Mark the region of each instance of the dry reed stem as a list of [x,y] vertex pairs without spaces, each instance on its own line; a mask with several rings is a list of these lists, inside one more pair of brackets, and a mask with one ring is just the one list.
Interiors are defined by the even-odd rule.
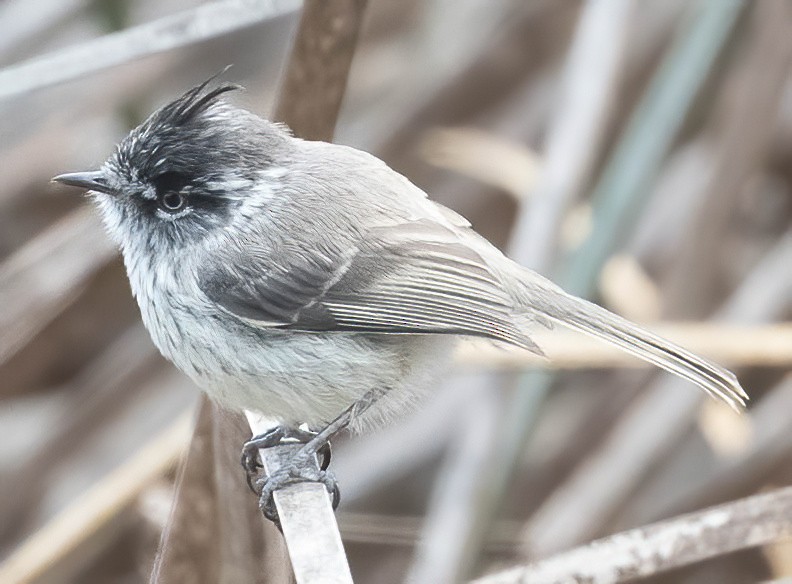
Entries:
[[143,489],[174,467],[184,450],[190,435],[191,415],[186,413],[170,427],[141,448],[135,455],[74,501],[51,521],[30,537],[0,565],[0,582],[9,584],[48,581],[61,577],[78,567],[82,551],[106,534],[109,527],[132,506]]
[[[760,325],[734,325],[722,323],[664,323],[649,327],[660,335],[696,353],[732,368],[747,366],[788,367],[792,365],[792,323]],[[533,337],[546,354],[546,358],[524,351],[481,341],[469,341],[460,346],[456,354],[456,360],[462,367],[482,367],[498,369],[515,369],[533,367],[552,369],[570,369],[616,367],[649,367],[649,364],[617,348],[572,331],[557,329],[552,331],[537,331]]]
[[767,544],[792,536],[792,487],[743,499],[662,522],[613,535],[535,563],[478,579],[476,584],[559,584],[573,583],[604,584],[622,582],[651,575],[736,551]]

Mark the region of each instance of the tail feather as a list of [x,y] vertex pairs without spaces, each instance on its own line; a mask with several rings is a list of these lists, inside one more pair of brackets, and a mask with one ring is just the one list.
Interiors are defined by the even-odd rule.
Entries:
[[696,384],[711,396],[722,400],[736,410],[743,408],[748,397],[734,374],[722,367],[690,352],[685,349],[626,320],[593,303],[569,295],[560,290],[543,290],[541,294],[530,294],[529,306],[547,317],[566,326],[599,338],[664,369]]

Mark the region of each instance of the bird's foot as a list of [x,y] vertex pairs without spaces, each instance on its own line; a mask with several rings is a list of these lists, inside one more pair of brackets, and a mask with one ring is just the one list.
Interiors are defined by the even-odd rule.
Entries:
[[[277,426],[264,433],[253,437],[243,445],[241,459],[241,464],[246,473],[247,483],[250,489],[257,495],[261,495],[260,489],[256,486],[259,482],[259,471],[262,467],[259,455],[259,450],[287,444],[309,444],[315,438],[316,433],[306,430],[284,426]],[[316,453],[319,457],[321,471],[326,471],[330,463],[331,457],[330,443],[328,442],[317,449]]]
[[271,520],[280,528],[280,523],[273,496],[276,491],[294,484],[305,482],[316,482],[325,485],[332,498],[332,508],[336,509],[340,500],[340,493],[337,482],[333,474],[322,468],[317,468],[313,459],[314,453],[304,447],[291,458],[286,466],[276,471],[273,475],[260,478],[256,481],[255,486],[259,496],[259,506],[264,516]]

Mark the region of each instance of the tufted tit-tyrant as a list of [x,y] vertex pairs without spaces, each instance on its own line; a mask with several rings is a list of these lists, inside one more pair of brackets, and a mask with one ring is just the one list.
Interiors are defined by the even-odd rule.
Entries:
[[[128,276],[145,324],[159,350],[221,405],[234,410],[253,410],[280,421],[283,426],[252,444],[270,446],[303,422],[321,430],[300,451],[306,457],[314,454],[341,428],[380,422],[415,402],[460,336],[483,337],[542,353],[530,337],[530,326],[558,323],[602,339],[690,381],[734,407],[742,406],[747,396],[732,373],[592,303],[570,295],[545,278],[513,262],[473,230],[464,218],[427,198],[425,193],[374,156],[345,146],[297,139],[284,127],[226,103],[219,97],[238,86],[226,84],[210,87],[208,80],[155,112],[123,140],[99,171],[59,175],[52,180],[90,190],[109,232],[121,248]],[[332,481],[324,471],[313,475],[296,463],[292,469],[261,482],[263,509],[272,517],[271,491],[296,480]]]

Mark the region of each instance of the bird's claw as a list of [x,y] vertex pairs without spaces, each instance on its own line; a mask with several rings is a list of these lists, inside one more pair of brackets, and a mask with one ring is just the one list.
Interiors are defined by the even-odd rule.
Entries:
[[325,485],[332,498],[332,509],[336,509],[340,501],[340,491],[336,480],[333,474],[325,470],[319,470],[312,464],[302,463],[298,454],[294,461],[286,468],[279,471],[273,475],[259,479],[255,482],[256,489],[259,494],[259,507],[266,518],[270,520],[281,530],[281,525],[273,496],[275,492],[286,487],[303,482],[316,482]]
[[[262,467],[259,456],[259,450],[286,444],[292,444],[296,443],[307,444],[316,434],[308,430],[283,426],[277,426],[262,434],[255,436],[244,444],[241,456],[241,464],[246,474],[247,483],[252,492],[260,496],[258,472]],[[331,462],[331,448],[329,442],[321,447],[317,453],[319,457],[320,469],[325,472]]]

